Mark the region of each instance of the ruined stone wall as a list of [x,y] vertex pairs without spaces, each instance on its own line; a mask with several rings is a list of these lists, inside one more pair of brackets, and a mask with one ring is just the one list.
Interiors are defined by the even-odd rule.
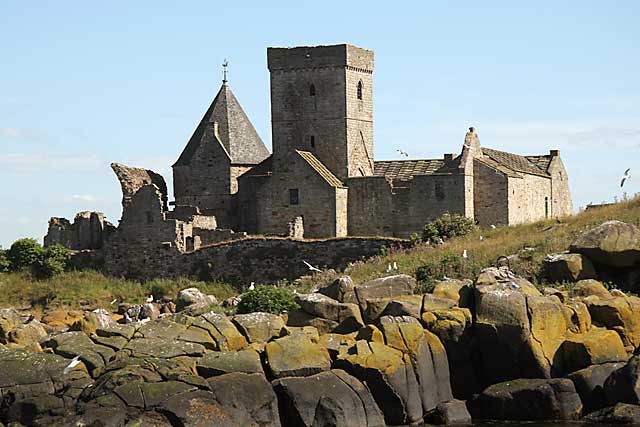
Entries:
[[252,176],[250,177],[242,177],[239,181],[239,190],[234,197],[234,209],[236,221],[233,228],[237,230],[243,230],[250,234],[258,234],[262,226],[259,221],[263,216],[258,214],[264,210],[264,200],[267,196],[266,189],[271,178],[270,176],[260,176],[258,177]]
[[310,273],[303,260],[322,269],[333,268],[341,271],[351,262],[379,254],[383,247],[388,248],[410,245],[407,241],[392,239],[343,238],[335,239],[304,241],[292,239],[270,238],[247,238],[247,239],[214,245],[189,253],[180,253],[175,247],[163,246],[157,243],[152,243],[147,247],[141,245],[124,256],[118,257],[108,257],[105,261],[105,272],[110,275],[141,279],[149,279],[159,277],[171,277],[192,276],[210,280],[220,280],[247,284],[253,281],[257,283],[271,283],[284,279],[292,280]]
[[492,168],[482,162],[476,161],[474,165],[474,215],[475,219],[481,226],[500,225],[509,224],[508,205],[509,190],[507,176],[503,173]]
[[72,224],[68,219],[54,217],[50,219],[49,226],[47,234],[44,238],[44,247],[59,244],[72,250],[100,249],[115,229],[113,225],[104,220],[104,214],[101,212],[94,212],[84,211],[77,213]]
[[541,176],[524,174],[521,178],[508,178],[508,185],[509,192],[508,201],[509,225],[524,223],[552,217],[551,208],[551,179]]
[[393,209],[393,200],[391,184],[383,177],[367,177],[351,178],[346,182],[349,188],[348,203],[348,234],[354,236],[373,236],[377,235],[388,236],[392,236],[394,219],[395,215]]
[[237,193],[238,189],[238,183],[237,178],[251,169],[255,165],[232,165],[230,169],[230,193],[233,194]]

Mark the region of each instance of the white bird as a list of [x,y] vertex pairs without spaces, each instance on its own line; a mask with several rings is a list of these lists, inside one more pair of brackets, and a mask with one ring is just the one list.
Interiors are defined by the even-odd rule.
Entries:
[[310,271],[322,272],[323,271],[313,266],[304,260],[303,259],[303,263],[308,267]]
[[251,282],[249,288],[247,289],[251,290],[254,290],[255,288],[255,282]]
[[444,240],[441,238],[439,238],[439,243],[440,245],[444,244]]
[[631,177],[630,172],[630,168],[628,168],[625,172],[621,181],[620,186],[622,188],[625,182]]
[[494,229],[497,227],[493,224],[492,224],[489,226],[493,229]]
[[152,303],[154,300],[154,299],[153,295],[149,295],[149,297],[147,297],[145,301],[148,303]]
[[443,280],[447,281],[452,279],[450,279],[450,278],[445,275],[443,275]]
[[387,267],[386,272],[388,273],[392,271],[392,265],[389,263]]
[[482,241],[483,241],[484,238],[481,234],[479,238],[481,242]]
[[67,375],[74,367],[81,363],[80,360],[81,354],[78,354],[73,358],[69,364],[65,367],[63,371],[63,375]]
[[146,323],[152,320],[151,319],[150,317],[149,317],[147,317],[143,319],[138,321],[138,323],[143,324],[141,323]]
[[467,259],[468,255],[467,256],[467,251],[465,248],[463,251],[462,257],[465,259]]
[[298,293],[296,289],[294,289],[293,292],[294,295],[297,295]]
[[124,320],[125,324],[129,324],[132,323],[132,320],[128,313],[125,312],[124,316]]
[[512,280],[511,285],[511,286],[513,289],[517,289],[521,287],[520,286],[514,282]]
[[110,303],[110,305],[112,305],[116,303],[117,301],[117,299],[113,299]]
[[394,260],[393,265],[393,270],[398,271],[398,267],[396,262]]

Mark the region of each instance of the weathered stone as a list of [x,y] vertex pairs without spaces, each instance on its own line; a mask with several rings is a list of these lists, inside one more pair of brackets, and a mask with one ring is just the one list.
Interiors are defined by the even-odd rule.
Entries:
[[376,342],[384,344],[385,340],[383,335],[379,328],[371,324],[366,325],[366,326],[359,330],[355,338],[357,340],[364,340],[372,342]]
[[97,309],[93,311],[85,313],[83,318],[75,322],[70,328],[70,330],[83,332],[87,335],[95,334],[98,328],[103,329],[116,326],[116,322],[106,310],[102,309]]
[[453,300],[456,304],[467,299],[470,291],[470,287],[471,282],[467,280],[462,280],[450,279],[436,282],[432,293],[434,297],[443,298]]
[[197,343],[174,340],[170,339],[152,338],[138,338],[130,341],[125,348],[135,357],[174,358],[180,356],[202,357],[205,353],[205,349],[202,345]]
[[73,331],[75,332],[66,332],[52,337],[46,344],[53,349],[56,353],[69,358],[79,356],[80,359],[94,376],[100,373],[100,369],[104,367],[111,359],[115,354],[114,350],[108,347],[94,343],[88,336],[81,332]]
[[628,403],[636,405],[640,404],[640,355],[635,355],[622,367],[611,374],[605,381],[604,388],[609,404],[615,404],[620,402],[624,403]]
[[187,330],[183,332],[178,336],[178,340],[187,342],[196,343],[202,345],[205,349],[212,350],[216,350],[217,344],[206,329],[203,329],[196,326],[190,326]]
[[355,294],[355,285],[349,276],[343,276],[336,279],[331,284],[319,289],[316,291],[340,302],[347,303],[358,303]]
[[[515,290],[527,295],[541,296],[541,293],[527,280],[523,278],[515,276],[507,267],[490,267],[482,270],[476,279],[475,284],[475,288],[490,287],[490,289]],[[461,306],[465,306],[463,303]]]
[[0,309],[0,343],[7,344],[9,337],[9,333],[16,327],[23,324],[22,319],[16,310],[12,309]]
[[273,385],[283,409],[282,413],[284,425],[312,427],[318,426],[335,427],[380,427],[384,425],[384,418],[369,390],[355,378],[340,370],[332,370],[304,378],[284,378],[273,381]]
[[227,317],[221,314],[211,312],[206,313],[195,319],[192,325],[208,330],[210,334],[214,339],[217,345],[217,350],[224,351],[233,351],[241,349],[247,345],[247,340]]
[[273,338],[282,336],[283,330],[285,323],[281,316],[268,313],[258,312],[253,313],[237,315],[233,317],[233,323],[237,326],[239,331],[245,336],[250,343],[259,342],[266,342]]
[[[353,336],[349,335],[335,334],[325,334],[321,335],[318,343],[322,346],[327,349],[333,361],[337,358],[337,357],[347,355],[348,349],[352,347],[356,340]],[[383,340],[381,333],[380,334],[380,338]]]
[[584,413],[588,413],[603,408],[608,404],[604,390],[604,384],[607,378],[615,371],[625,365],[620,361],[619,363],[606,363],[598,365],[593,365],[583,369],[571,373],[566,377],[572,380],[584,406]]
[[571,372],[585,368],[591,365],[612,362],[618,362],[627,360],[627,354],[620,338],[614,331],[602,329],[594,328],[585,334],[569,334],[565,342],[560,346],[557,357],[559,360],[564,372]]
[[26,324],[14,327],[9,333],[8,341],[25,347],[36,344],[39,344],[48,336],[46,331],[41,323],[35,320],[34,320]]
[[619,333],[625,346],[630,349],[640,347],[640,298],[632,296],[627,297],[617,297],[605,300],[601,300],[589,299],[585,301],[591,315],[592,321],[597,324],[614,330]]
[[573,288],[573,295],[577,297],[586,297],[594,295],[602,299],[607,299],[612,298],[611,293],[606,289],[602,283],[596,280],[581,280],[577,282]]
[[213,352],[206,354],[203,358],[199,359],[196,366],[198,374],[206,378],[213,376],[221,375],[234,372],[253,373],[259,373],[264,374],[259,354],[254,349],[247,349],[236,352]]
[[587,307],[583,302],[573,300],[566,303],[564,306],[565,317],[568,328],[574,333],[585,333],[590,330],[592,323],[591,316]]
[[302,310],[293,310],[288,313],[287,323],[288,327],[313,327],[321,334],[326,334],[330,333],[340,326],[338,322],[323,318],[317,317]]
[[471,424],[471,416],[466,407],[465,402],[458,400],[450,400],[438,404],[435,409],[431,410],[425,415],[424,419],[426,423],[440,425],[466,425]]
[[631,224],[627,224],[620,221],[613,220],[608,221],[593,229],[589,230],[578,236],[570,246],[569,251],[585,255],[593,262],[602,264],[613,267],[630,267],[640,262],[640,230],[635,226]]
[[195,288],[188,288],[180,291],[177,298],[176,303],[176,310],[179,311],[183,310],[187,307],[196,304],[205,304],[209,305],[218,303],[214,296],[203,294],[199,289]]
[[597,278],[597,273],[591,262],[588,258],[580,254],[568,253],[549,255],[546,257],[544,266],[546,270],[547,279],[551,282],[559,282],[568,281],[573,282],[585,279],[593,279]]
[[70,326],[84,317],[84,313],[82,311],[72,310],[64,310],[60,309],[50,311],[44,314],[41,321],[48,328],[54,331],[61,331],[69,328]]
[[118,325],[111,326],[104,328],[97,328],[95,333],[99,336],[104,337],[121,337],[129,341],[133,336],[135,332],[135,327],[128,325]]
[[149,339],[158,338],[168,340],[175,339],[186,330],[186,325],[181,324],[167,319],[162,319],[158,321],[148,322],[143,324],[138,328],[137,333],[144,338],[151,338]]
[[387,424],[394,425],[413,423],[422,419],[422,399],[410,356],[404,354],[400,351],[388,346],[374,342],[357,341],[347,355],[339,356],[335,364],[337,368],[343,369],[363,382],[367,384],[375,400],[382,411]]
[[356,331],[364,325],[358,304],[341,303],[331,298],[320,293],[312,293],[310,294],[300,294],[296,295],[295,300],[303,310],[313,316],[330,320],[339,324],[330,332],[341,333],[347,333]]
[[305,335],[293,335],[280,338],[270,342],[266,346],[265,352],[269,368],[271,373],[274,378],[280,378],[290,376],[309,376],[330,369],[331,365],[331,359],[326,349],[320,345],[312,343]]
[[456,301],[451,299],[438,297],[430,294],[425,294],[422,299],[421,312],[424,312],[438,310],[443,310],[449,309],[456,306]]
[[571,379],[518,379],[512,381],[495,384],[484,390],[477,398],[470,402],[469,409],[474,418],[498,420],[515,420],[532,421],[555,420],[576,420],[581,416],[582,404]]
[[408,316],[420,319],[422,299],[422,295],[408,295],[406,296],[400,296],[389,301],[384,310],[381,316],[392,316],[397,317]]
[[531,332],[530,341],[530,347],[538,365],[542,370],[544,377],[548,378],[560,368],[556,363],[555,358],[558,350],[565,340],[567,328],[563,307],[557,297],[527,296],[526,299],[530,322],[530,328]]
[[640,424],[640,405],[634,405],[623,403],[618,403],[613,406],[607,407],[592,413],[584,417],[582,420],[588,423],[594,423],[608,425],[630,424],[635,425]]
[[304,335],[308,338],[314,343],[318,343],[320,339],[320,335],[318,329],[312,326],[287,326],[285,329],[286,335],[293,335],[300,334]]

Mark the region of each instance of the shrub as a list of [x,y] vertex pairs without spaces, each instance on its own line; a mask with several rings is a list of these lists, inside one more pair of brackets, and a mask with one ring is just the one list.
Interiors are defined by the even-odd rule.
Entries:
[[10,263],[6,255],[8,250],[4,250],[0,249],[0,273],[9,271],[10,265]]
[[449,278],[453,279],[472,278],[476,276],[481,269],[481,266],[472,260],[465,259],[460,255],[449,252],[443,252],[440,257],[430,260],[416,269],[416,278],[420,291],[424,293],[429,293],[433,291],[436,282]]
[[474,229],[474,224],[472,219],[459,215],[451,215],[445,212],[441,217],[434,221],[425,225],[422,234],[422,240],[426,242],[428,241],[433,242],[437,241],[440,239],[447,239],[466,235]]
[[7,258],[10,264],[10,269],[14,271],[18,271],[30,269],[33,265],[41,260],[43,255],[43,248],[35,239],[29,238],[25,238],[15,241],[7,252]]
[[41,254],[38,260],[31,266],[34,276],[39,279],[43,279],[50,278],[65,271],[68,265],[71,255],[68,249],[61,245],[54,245],[41,249]]
[[254,289],[243,294],[240,302],[237,307],[237,312],[241,314],[245,313],[260,312],[266,312],[275,314],[279,314],[285,311],[295,310],[299,308],[298,304],[294,301],[294,294],[289,290],[272,286],[259,286]]

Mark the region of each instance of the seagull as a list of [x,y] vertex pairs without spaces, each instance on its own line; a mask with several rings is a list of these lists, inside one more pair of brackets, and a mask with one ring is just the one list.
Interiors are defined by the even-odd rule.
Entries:
[[296,289],[294,289],[293,292],[294,295],[297,295],[298,293]]
[[129,324],[132,323],[132,320],[128,313],[125,312],[124,317],[124,322],[125,324]]
[[463,251],[462,257],[465,259],[469,258],[468,257],[467,255],[467,251],[465,248]]
[[147,297],[145,301],[148,303],[152,303],[154,300],[154,299],[153,295],[149,295],[149,297]]
[[409,157],[409,154],[406,152],[400,149],[395,150],[401,155],[406,156],[404,157]]
[[63,375],[67,375],[74,367],[81,363],[80,360],[81,354],[78,354],[73,358],[69,364],[65,367],[63,371]]
[[392,271],[392,267],[390,263],[389,263],[387,267],[386,272],[388,273]]
[[440,245],[444,244],[444,240],[441,238],[439,238],[439,243]]
[[493,229],[496,229],[496,226],[493,224],[492,224],[489,226]]
[[630,172],[630,168],[628,168],[625,172],[621,181],[620,186],[622,188],[625,182],[631,177]]
[[482,242],[484,238],[481,234],[479,237],[480,242],[481,240]]
[[520,286],[514,282],[512,280],[511,285],[511,286],[513,289],[517,289],[521,287]]
[[254,290],[255,288],[255,282],[251,282],[249,288],[247,289],[251,290]]
[[303,259],[303,263],[308,267],[310,271],[322,272],[323,271],[313,266],[304,260]]
[[446,281],[451,280],[450,278],[445,275],[441,276],[444,278],[442,279]]
[[113,299],[110,303],[110,305],[112,305],[116,303],[117,301],[117,299]]
[[398,271],[398,267],[396,262],[394,260],[393,265],[393,270]]

